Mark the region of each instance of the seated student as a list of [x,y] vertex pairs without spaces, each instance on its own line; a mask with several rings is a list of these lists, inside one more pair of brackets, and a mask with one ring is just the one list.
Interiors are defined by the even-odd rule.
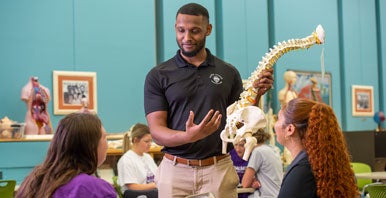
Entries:
[[106,132],[100,120],[96,115],[81,113],[73,113],[67,115],[60,121],[52,139],[48,150],[46,158],[42,164],[37,166],[25,179],[19,187],[16,197],[21,198],[52,197],[104,197],[115,198],[117,197],[115,189],[107,182],[92,175],[96,172],[98,166],[102,164],[105,160],[108,146],[106,136]]
[[[234,143],[234,148],[230,151],[230,155],[234,166],[239,178],[239,187],[243,186],[241,184],[241,182],[246,168],[248,164],[248,161],[246,161],[242,158],[244,154],[245,150],[244,144],[246,143],[245,139],[242,139],[241,141],[235,144]],[[238,198],[247,198],[250,193],[238,193]]]
[[350,158],[344,137],[333,109],[328,105],[308,99],[302,98],[298,98],[290,101],[281,108],[278,115],[278,120],[275,124],[275,130],[278,142],[282,145],[288,148],[293,158],[292,162],[287,168],[278,197],[281,198],[311,198],[315,197],[322,198],[339,197],[350,198],[359,197],[359,193],[356,184],[354,173],[350,165]]
[[157,169],[157,166],[153,158],[148,153],[151,147],[152,143],[152,139],[149,128],[148,126],[140,123],[137,123],[132,127],[130,137],[132,145],[130,149],[120,158],[117,165],[118,169],[118,183],[121,187],[122,192],[128,189],[133,190],[148,190],[157,189],[154,181],[154,175]]
[[[248,164],[243,177],[242,181],[242,185],[244,188],[253,187],[257,190],[251,195],[248,197],[269,197],[276,198],[279,192],[283,176],[283,168],[281,159],[279,154],[272,146],[267,144],[267,142],[270,138],[270,134],[262,130],[258,130],[253,136],[257,141],[257,146],[253,150],[249,158]],[[260,186],[253,185],[254,182],[255,184],[256,178],[260,184]]]

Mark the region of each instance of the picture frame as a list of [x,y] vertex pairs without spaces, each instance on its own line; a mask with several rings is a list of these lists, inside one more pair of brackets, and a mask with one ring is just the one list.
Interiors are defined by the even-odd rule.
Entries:
[[67,114],[81,110],[85,106],[81,103],[87,102],[87,106],[88,110],[94,113],[97,113],[97,85],[96,72],[90,72],[68,71],[53,71],[53,87],[54,115],[63,115]]
[[370,117],[374,115],[374,105],[373,88],[372,86],[352,85],[352,115],[355,116],[368,116]]
[[[320,72],[310,71],[290,70],[295,72],[297,77],[297,79],[293,86],[293,89],[298,93],[298,97],[303,97],[311,99],[322,102],[328,105],[332,106],[332,75],[330,72],[326,72],[323,74]],[[312,86],[313,82],[316,83],[316,88],[312,89]],[[318,89],[314,93],[313,89]]]

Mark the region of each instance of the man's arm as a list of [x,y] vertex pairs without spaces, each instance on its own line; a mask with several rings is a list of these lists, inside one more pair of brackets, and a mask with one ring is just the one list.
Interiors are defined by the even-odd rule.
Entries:
[[173,147],[189,143],[191,143],[204,138],[213,133],[219,128],[221,121],[222,116],[218,111],[210,110],[202,121],[198,125],[193,122],[194,118],[194,114],[191,110],[188,119],[186,123],[186,131],[173,130],[167,127],[167,111],[157,111],[150,113],[146,116],[148,125],[150,129],[153,139],[157,144],[162,146]]

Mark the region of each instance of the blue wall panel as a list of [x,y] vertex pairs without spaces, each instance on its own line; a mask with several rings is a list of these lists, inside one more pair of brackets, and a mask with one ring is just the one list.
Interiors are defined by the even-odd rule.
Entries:
[[[341,120],[344,113],[341,110],[341,100],[340,102],[342,88],[340,86],[340,78],[339,67],[343,67],[339,62],[339,45],[337,5],[335,1],[331,0],[323,1],[316,1],[300,0],[296,1],[274,1],[274,19],[275,23],[274,30],[275,43],[294,38],[303,38],[310,35],[314,31],[318,24],[322,25],[326,33],[326,44],[319,46],[314,46],[306,50],[299,50],[290,52],[284,55],[277,63],[275,70],[276,78],[275,76],[277,90],[276,92],[280,90],[284,85],[283,73],[287,70],[291,70],[312,71],[321,72],[321,55],[324,47],[324,59],[325,71],[332,73],[332,106],[336,113],[339,120]],[[276,113],[280,107],[278,101],[276,99]],[[277,98],[275,93],[275,98]]]
[[[1,94],[0,101],[0,117],[8,116],[9,118],[20,122],[24,121],[26,106],[20,99],[21,88],[28,82],[31,76],[39,76],[42,84],[50,88],[52,93],[52,71],[56,65],[72,65],[73,61],[73,33],[72,24],[73,6],[72,1],[40,1],[2,1],[0,4],[0,22],[1,26],[0,37],[0,68],[3,70],[0,73]],[[48,110],[52,113],[52,101],[48,106]],[[53,118],[54,122],[57,120]]]
[[[385,112],[386,108],[386,88],[385,84],[386,82],[385,78],[386,74],[386,1],[381,0],[377,0],[378,8],[377,12],[378,12],[377,20],[378,20],[377,28],[378,34],[378,59],[379,75],[378,73],[379,79],[378,83],[379,87],[379,104],[380,102],[379,108],[375,108],[375,111],[379,111],[381,110]],[[382,125],[385,127],[385,124]]]
[[343,91],[346,96],[346,101],[342,101],[346,109],[344,122],[345,130],[351,130],[356,131],[372,129],[376,129],[376,124],[372,117],[352,117],[352,104],[351,100],[352,95],[351,90],[352,85],[357,85],[374,86],[374,108],[378,108],[379,104],[378,85],[378,76],[377,51],[375,7],[375,1],[358,1],[343,2],[342,7],[342,15],[343,23],[342,25],[344,30],[343,35],[344,51],[343,56],[345,64],[344,70],[345,86]]
[[[252,1],[224,1],[222,4],[222,15],[220,19],[223,23],[222,32],[223,39],[221,40],[224,60],[232,64],[238,68],[243,79],[247,79],[251,74],[251,72],[255,70],[261,58],[268,50],[268,33],[267,4],[263,1]],[[239,13],[241,14],[234,14]]]
[[[52,70],[79,71],[97,71],[98,112],[107,130],[111,132],[119,132],[127,130],[133,124],[137,122],[145,122],[143,106],[143,85],[146,71],[155,65],[155,36],[154,1],[125,1],[121,0],[112,2],[78,1],[66,1],[62,2],[48,1],[31,3],[27,1],[22,3],[10,1],[2,5],[1,20],[8,19],[4,21],[5,31],[0,32],[0,37],[5,45],[1,45],[0,64],[3,67],[13,68],[0,73],[1,80],[12,81],[13,86],[4,86],[2,91],[8,95],[0,99],[2,106],[0,110],[0,117],[7,116],[11,119],[22,122],[26,111],[25,105],[20,99],[21,88],[27,83],[30,76],[39,76],[42,84],[50,89],[52,94]],[[54,128],[62,117],[53,115],[53,99],[48,106]],[[14,24],[9,22],[14,20]]]
[[44,159],[46,155],[48,149],[49,143],[50,142],[46,141],[41,142],[0,142],[0,169],[3,173],[3,179],[13,179],[17,180],[17,183],[20,184],[26,175],[37,165],[41,163]]
[[89,0],[87,1],[76,1],[75,8],[75,54],[76,70],[96,71],[98,83],[98,113],[104,123],[107,130],[111,132],[118,132],[128,130],[130,126],[138,122],[146,123],[143,106],[143,88],[145,76],[147,71],[156,64],[156,60],[155,55],[156,51],[155,32],[154,1],[128,1],[122,0],[112,1],[97,1]]

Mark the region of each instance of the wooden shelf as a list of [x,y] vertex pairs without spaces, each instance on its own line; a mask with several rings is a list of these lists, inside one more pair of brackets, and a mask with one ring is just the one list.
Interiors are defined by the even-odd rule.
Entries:
[[[0,138],[0,142],[36,142],[47,141],[51,141],[53,134],[50,134],[46,135],[24,135],[24,137],[22,138]],[[107,138],[109,140],[118,140],[123,138],[123,133],[108,133]]]
[[48,134],[50,135],[26,135],[22,138],[18,139],[0,139],[0,142],[38,142],[47,141],[51,141],[53,134]]

